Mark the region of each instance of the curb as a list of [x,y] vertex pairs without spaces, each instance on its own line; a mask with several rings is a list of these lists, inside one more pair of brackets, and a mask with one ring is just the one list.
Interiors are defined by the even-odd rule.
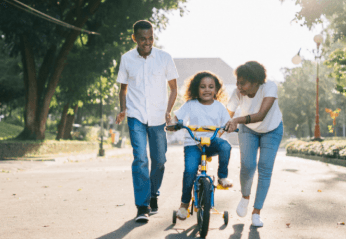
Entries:
[[32,161],[41,162],[39,161],[46,162],[54,162],[58,163],[73,162],[85,161],[98,158],[102,159],[105,158],[105,159],[119,156],[127,154],[131,154],[132,156],[132,148],[130,147],[128,148],[122,148],[106,149],[105,152],[105,156],[99,156],[98,154],[98,150],[93,152],[85,153],[77,153],[58,155],[47,155],[22,157],[4,158],[0,159],[0,161]]
[[326,163],[342,166],[346,167],[346,160],[335,158],[330,158],[319,156],[308,155],[300,154],[294,154],[286,153],[286,156],[296,157],[308,159],[312,160],[319,161]]

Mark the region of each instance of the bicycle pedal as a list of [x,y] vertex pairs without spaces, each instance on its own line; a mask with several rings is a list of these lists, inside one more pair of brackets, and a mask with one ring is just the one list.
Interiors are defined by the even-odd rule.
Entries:
[[224,187],[220,184],[218,184],[216,188],[220,190],[229,190],[229,187]]

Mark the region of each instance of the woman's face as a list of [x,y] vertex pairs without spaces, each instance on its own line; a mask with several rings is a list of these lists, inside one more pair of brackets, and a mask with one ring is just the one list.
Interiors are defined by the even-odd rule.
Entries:
[[236,84],[238,89],[243,96],[247,95],[248,97],[253,98],[256,94],[257,91],[259,87],[258,83],[252,83],[247,80],[243,79],[245,78],[239,77],[241,78],[237,78],[237,84]]
[[199,89],[198,94],[200,103],[205,104],[211,104],[214,102],[214,98],[216,90],[215,82],[213,78],[209,77],[203,77],[199,85]]

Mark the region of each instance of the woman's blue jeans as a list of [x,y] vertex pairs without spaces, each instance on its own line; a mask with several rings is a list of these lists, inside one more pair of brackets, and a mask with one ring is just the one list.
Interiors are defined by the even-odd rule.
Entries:
[[258,209],[262,209],[270,184],[274,163],[276,156],[283,134],[283,125],[282,121],[277,128],[267,133],[258,133],[250,129],[243,124],[239,124],[239,134],[238,132],[241,161],[241,168],[240,173],[241,191],[243,196],[250,196],[253,179],[257,165],[257,153],[260,148],[260,154],[258,162],[258,183],[255,201],[254,208]]
[[[159,191],[162,181],[165,168],[167,145],[166,131],[164,130],[165,124],[158,126],[149,126],[140,122],[140,121],[135,118],[128,117],[128,121],[131,143],[133,151],[134,160],[132,164],[132,172],[134,191],[136,207],[143,206],[149,206],[151,198],[159,196]],[[148,136],[151,162],[151,170],[149,175],[147,151],[147,138]]]
[[[183,190],[181,202],[185,203],[189,203],[191,199],[191,193],[193,186],[195,180],[198,172],[198,167],[201,162],[201,158],[202,152],[197,145],[191,146],[184,146],[185,164],[185,168],[183,178]],[[231,151],[231,147],[229,143],[225,140],[220,138],[214,138],[211,142],[210,146],[206,147],[206,151],[207,157],[219,155],[219,159],[218,178],[227,178],[228,174],[228,167],[230,156]]]

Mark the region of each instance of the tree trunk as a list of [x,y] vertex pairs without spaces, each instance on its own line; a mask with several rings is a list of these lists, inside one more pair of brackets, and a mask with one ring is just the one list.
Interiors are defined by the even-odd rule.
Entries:
[[63,139],[72,139],[72,137],[71,133],[73,129],[73,126],[76,114],[77,114],[78,106],[79,105],[75,105],[74,108],[74,114],[72,115],[68,114],[67,117],[66,124],[64,132]]
[[[39,80],[36,76],[36,71],[33,50],[25,34],[20,37],[21,45],[21,51],[24,74],[25,96],[25,111],[24,118],[25,124],[24,129],[17,137],[17,139],[26,140],[41,140],[45,138],[46,123],[49,111],[50,102],[54,94],[62,72],[64,68],[67,57],[73,46],[76,39],[81,32],[77,30],[71,30],[67,36],[56,59],[51,77],[49,77],[50,73],[50,66],[53,64],[55,55],[56,47],[52,46],[47,52],[40,70]],[[89,4],[85,14],[78,16],[74,26],[81,28],[84,26],[90,16],[92,16],[97,10],[100,4],[101,0],[93,0]],[[45,88],[47,81],[48,81],[47,87]]]
[[17,139],[25,139],[29,140],[32,139],[36,139],[35,124],[35,119],[37,108],[37,88],[36,71],[33,52],[30,44],[25,33],[20,37],[21,45],[21,50],[23,69],[23,75],[25,90],[25,110],[24,108],[25,115],[25,119],[24,117],[25,122],[24,129],[17,137]]
[[63,138],[64,133],[66,124],[67,114],[69,106],[68,102],[67,105],[66,103],[63,109],[63,112],[62,113],[60,122],[58,126],[58,133],[56,139],[59,140]]

